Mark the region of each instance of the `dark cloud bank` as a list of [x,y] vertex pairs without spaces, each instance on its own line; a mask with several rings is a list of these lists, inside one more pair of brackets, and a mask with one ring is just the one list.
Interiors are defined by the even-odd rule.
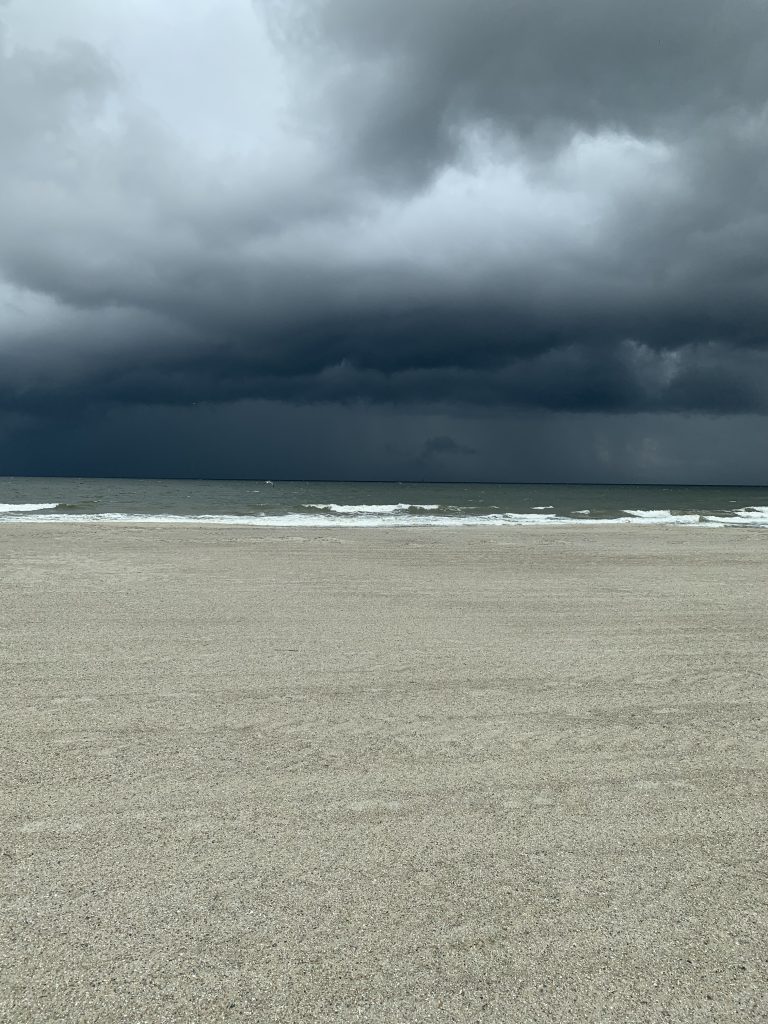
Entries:
[[722,481],[768,482],[768,174],[768,4],[763,0],[475,0],[178,1],[141,20],[127,3],[78,0],[66,12],[53,0],[13,0],[0,10],[4,26],[0,63],[0,473],[44,473]]

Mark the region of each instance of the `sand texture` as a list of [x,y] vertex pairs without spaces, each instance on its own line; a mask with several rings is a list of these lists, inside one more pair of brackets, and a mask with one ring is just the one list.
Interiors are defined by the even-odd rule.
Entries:
[[768,1021],[768,531],[668,527],[297,530],[19,524],[0,526],[0,597],[2,721],[0,1020],[12,1022],[309,1021],[376,1022],[741,1022]]

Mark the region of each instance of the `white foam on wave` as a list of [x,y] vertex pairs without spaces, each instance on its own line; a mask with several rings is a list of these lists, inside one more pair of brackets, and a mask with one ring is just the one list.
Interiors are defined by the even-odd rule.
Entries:
[[123,513],[50,513],[43,515],[31,513],[9,515],[3,512],[0,506],[0,523],[6,522],[44,523],[48,524],[55,523],[132,523],[181,524],[206,523],[239,524],[243,522],[256,525],[261,522],[261,517],[199,515],[199,516]]
[[734,510],[731,514],[721,516],[704,513],[686,514],[672,514],[671,510],[624,510],[632,518],[625,520],[609,520],[616,522],[635,522],[662,524],[715,526],[751,526],[768,527],[768,506],[752,506]]
[[768,528],[768,506],[753,506],[734,509],[732,514],[725,516],[705,516],[706,523],[728,526],[748,526]]
[[[568,519],[558,518],[551,514],[505,513],[501,512],[478,515],[432,515],[406,514],[400,508],[397,515],[387,512],[372,514],[368,512],[358,515],[335,515],[313,516],[305,514],[296,514],[285,516],[264,516],[257,520],[258,525],[327,526],[357,526],[361,527],[380,526],[443,526],[447,527],[464,526],[513,525],[540,525],[555,522],[568,523]],[[427,509],[429,506],[405,505],[405,509],[418,508]],[[441,506],[430,506],[436,509]]]
[[669,517],[672,515],[671,510],[630,510],[624,509],[623,511],[629,515],[641,518],[650,518]]
[[701,518],[698,513],[674,515],[670,510],[623,510],[632,518],[627,520],[622,518],[612,521],[623,522],[640,521],[646,523],[660,525],[666,524],[689,525],[698,524]]
[[[621,525],[680,525],[718,528],[727,526],[768,528],[768,507],[748,507],[734,511],[733,515],[713,516],[693,514],[673,515],[670,510],[631,510],[626,515],[613,518],[589,518],[589,509],[579,512],[579,519],[543,512],[530,513],[494,512],[477,515],[437,515],[412,513],[404,510],[430,507],[405,505],[383,506],[360,506],[366,511],[355,513],[349,511],[357,506],[337,506],[345,512],[330,512],[331,505],[305,506],[315,508],[316,512],[297,512],[281,515],[195,515],[116,513],[68,513],[47,511],[57,505],[22,506],[18,505],[0,505],[0,523],[108,523],[133,525],[198,525],[254,527],[379,527],[436,526],[453,527],[478,526]],[[373,512],[373,508],[385,510]]]
[[54,509],[58,507],[58,503],[0,503],[0,513],[24,513],[44,510],[49,509]]
[[551,509],[555,507],[551,505],[545,505],[543,506],[533,506],[532,508],[535,510],[540,510]]
[[[111,513],[75,514],[56,513],[43,516],[31,514],[13,517],[13,522],[46,523],[106,523],[172,525],[208,525],[270,527],[318,527],[429,526],[538,525],[555,521],[567,523],[567,519],[556,520],[554,516],[538,514],[494,513],[485,515],[453,516],[384,513],[374,514],[368,512],[360,515],[295,513],[280,515],[206,515],[190,516],[166,514],[162,515],[127,513]],[[12,517],[0,515],[0,522],[9,522]]]
[[350,505],[330,503],[324,504],[309,503],[301,507],[328,511],[346,515],[378,515],[409,511],[411,509],[416,509],[429,511],[439,509],[439,504],[429,504],[403,503],[383,505]]
[[576,510],[571,513],[571,514],[576,515],[589,515],[591,510],[587,509],[583,509],[585,510]]

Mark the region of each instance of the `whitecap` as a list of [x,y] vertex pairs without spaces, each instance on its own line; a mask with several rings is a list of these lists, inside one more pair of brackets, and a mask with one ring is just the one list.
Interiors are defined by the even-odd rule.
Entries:
[[35,504],[29,503],[0,503],[0,513],[24,513],[44,510],[49,509],[54,509],[58,507],[58,503],[39,503]]
[[[289,528],[296,527],[373,527],[442,526],[446,527],[519,526],[568,526],[633,524],[639,526],[656,524],[710,527],[736,526],[747,527],[768,527],[768,507],[754,507],[737,510],[742,515],[710,516],[693,514],[673,515],[670,510],[635,510],[613,519],[589,518],[589,509],[566,516],[543,512],[529,513],[498,512],[457,515],[431,514],[438,506],[389,505],[385,506],[336,506],[341,512],[328,505],[304,506],[317,510],[285,514],[231,515],[187,515],[136,513],[71,513],[51,511],[56,505],[24,506],[16,505],[0,505],[0,522],[55,523],[119,523],[139,525],[192,525]],[[585,517],[574,521],[573,514]]]
[[376,515],[406,512],[412,509],[416,509],[429,511],[438,509],[440,506],[436,504],[424,505],[412,503],[403,503],[384,505],[350,505],[330,503],[326,504],[318,504],[310,503],[301,506],[305,508],[313,508],[333,512],[344,515]]
[[620,522],[640,522],[659,525],[691,525],[700,523],[701,517],[698,513],[674,515],[670,510],[622,510],[634,519],[624,520],[610,520]]
[[752,506],[733,510],[733,514],[725,516],[706,516],[707,523],[718,524],[722,525],[768,527],[768,506]]

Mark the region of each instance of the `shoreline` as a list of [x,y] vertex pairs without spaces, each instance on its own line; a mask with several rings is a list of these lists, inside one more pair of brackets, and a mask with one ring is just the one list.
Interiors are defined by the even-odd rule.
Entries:
[[364,522],[348,522],[304,525],[271,523],[261,524],[256,520],[243,522],[197,519],[192,517],[166,518],[102,518],[80,519],[74,516],[60,519],[29,519],[17,518],[0,521],[0,533],[7,527],[43,528],[52,527],[143,527],[153,528],[186,526],[213,529],[239,528],[265,531],[284,530],[292,532],[323,530],[346,531],[400,532],[410,530],[462,533],[468,531],[486,530],[494,533],[502,531],[541,531],[581,529],[592,532],[601,528],[657,530],[709,530],[732,529],[759,532],[768,530],[768,526],[737,520],[731,523],[719,522],[682,523],[649,521],[644,519],[630,520],[578,520],[547,523],[538,522],[526,523],[515,522],[494,524],[465,522],[460,524],[440,523],[369,524]]

